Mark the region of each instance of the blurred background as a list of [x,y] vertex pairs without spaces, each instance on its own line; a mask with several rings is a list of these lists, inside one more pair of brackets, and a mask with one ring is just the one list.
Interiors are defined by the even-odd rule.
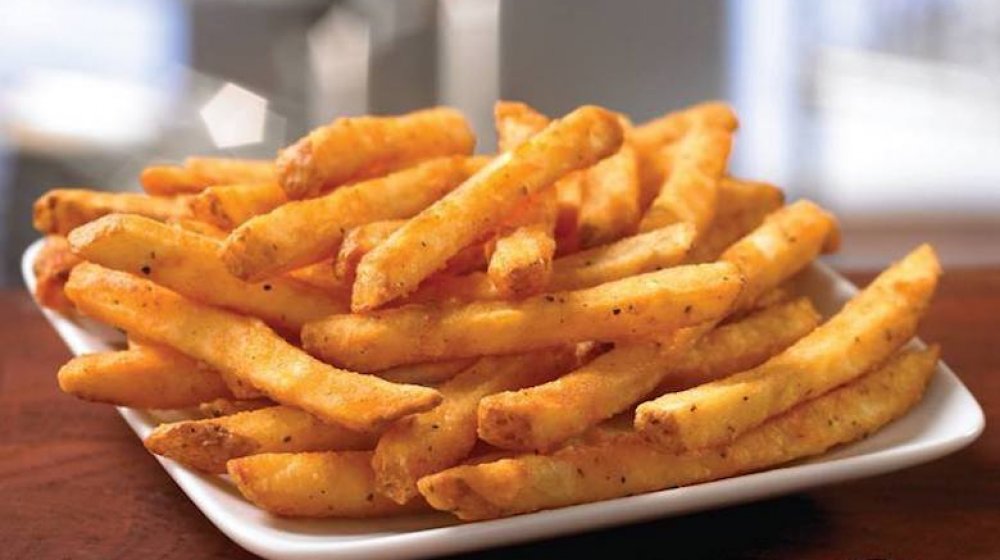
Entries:
[[837,212],[845,228],[845,247],[835,264],[852,268],[879,267],[898,255],[902,246],[928,240],[936,243],[947,266],[1000,264],[1000,3],[993,0],[711,0],[342,0],[3,0],[0,10],[0,286],[20,285],[18,259],[37,234],[31,230],[31,202],[48,188],[66,186],[138,191],[137,174],[147,163],[180,161],[187,154],[269,157],[314,126],[343,115],[402,112],[438,103],[464,109],[479,134],[479,152],[495,150],[491,111],[496,98],[523,100],[554,116],[588,101],[626,112],[638,122],[702,99],[721,98],[735,104],[742,121],[731,166],[734,175],[776,182],[793,198],[809,197]]

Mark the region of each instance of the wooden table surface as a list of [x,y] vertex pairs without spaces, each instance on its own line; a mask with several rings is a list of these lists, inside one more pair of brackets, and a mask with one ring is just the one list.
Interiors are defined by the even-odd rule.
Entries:
[[[887,475],[762,502],[485,552],[484,557],[568,557],[582,553],[680,558],[899,559],[1000,559],[1000,439],[996,427],[1000,421],[1000,270],[949,270],[920,331],[925,339],[943,344],[944,357],[985,407],[988,428],[972,446],[936,462]],[[144,449],[112,407],[80,402],[58,392],[54,372],[71,356],[23,291],[0,292],[0,558],[251,558],[210,524]],[[871,274],[853,274],[854,280],[867,281]]]

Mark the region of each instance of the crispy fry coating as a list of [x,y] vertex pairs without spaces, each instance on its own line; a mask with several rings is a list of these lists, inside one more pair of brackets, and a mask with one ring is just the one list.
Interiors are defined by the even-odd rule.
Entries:
[[232,397],[232,394],[218,373],[177,352],[165,352],[157,347],[142,346],[126,350],[85,355],[73,358],[60,369],[58,375],[60,390],[86,400],[136,408],[165,409],[186,408],[212,399]]
[[668,394],[639,406],[636,416],[636,428],[659,445],[671,450],[704,448],[728,443],[740,435],[806,400],[852,380],[882,363],[897,349],[911,338],[936,286],[940,268],[933,250],[925,244],[884,272],[831,319],[789,348],[759,367],[681,392]]
[[[499,447],[515,449],[550,449],[604,420],[626,410],[651,391],[668,375],[671,366],[682,358],[715,323],[711,322],[674,332],[665,329],[658,333],[663,339],[651,342],[622,343],[585,366],[554,381],[516,393],[492,397],[484,401],[480,413],[480,437]],[[810,203],[800,202],[776,212],[767,222],[732,246],[726,253],[744,277],[744,287],[729,312],[739,312],[752,306],[758,295],[776,286],[806,266],[820,251],[834,226],[830,217]],[[793,241],[784,234],[792,224],[801,229],[801,236]]]
[[482,358],[469,368],[439,387],[444,399],[441,405],[430,411],[401,419],[392,425],[379,440],[373,458],[377,491],[399,503],[405,503],[418,496],[416,483],[422,477],[455,465],[467,457],[476,443],[476,409],[481,398],[500,391],[510,390],[545,382],[564,372],[576,363],[576,353],[573,347],[550,349],[525,354]]
[[596,431],[587,441],[567,446],[551,455],[526,455],[484,464],[455,467],[421,479],[417,486],[432,507],[453,513],[464,520],[480,520],[614,498],[715,480],[779,465],[800,458],[820,454],[835,446],[863,438],[902,415],[919,401],[936,364],[938,350],[932,349],[899,353],[880,369],[831,392],[804,403],[754,429],[723,447],[673,454],[654,447],[633,432]]
[[394,383],[414,384],[428,386],[433,386],[447,381],[474,364],[478,358],[459,358],[450,360],[403,365],[375,372],[373,373],[381,378]]
[[109,215],[74,230],[69,237],[74,252],[88,260],[106,267],[141,275],[181,294],[199,301],[259,317],[269,324],[296,333],[305,322],[346,310],[345,302],[332,297],[325,292],[289,279],[278,278],[262,283],[250,284],[230,275],[218,257],[219,241],[135,215]]
[[635,233],[640,217],[640,182],[637,157],[630,143],[626,142],[617,153],[597,163],[584,174],[583,198],[580,209],[579,224],[580,245],[587,248],[605,244]]
[[46,237],[43,245],[32,264],[32,268],[35,275],[35,286],[33,295],[38,303],[46,308],[65,313],[73,310],[73,305],[65,296],[63,289],[72,268],[81,262],[80,258],[73,254],[66,238],[62,236],[52,235]]
[[638,155],[641,184],[640,205],[643,209],[647,208],[660,191],[661,184],[669,172],[672,150],[683,137],[695,126],[704,126],[734,132],[738,126],[738,120],[734,111],[727,104],[716,101],[710,101],[697,104],[681,110],[672,112],[632,128],[628,136]]
[[732,132],[726,129],[703,126],[696,126],[681,140],[670,173],[664,181],[659,192],[639,224],[639,231],[647,231],[678,222],[692,223],[699,238],[707,230],[715,215],[718,196],[718,184],[724,175],[732,143]]
[[240,491],[246,499],[268,512],[286,517],[309,517],[360,518],[383,517],[414,512],[428,508],[422,500],[415,500],[405,505],[400,505],[377,493],[374,488],[374,474],[371,467],[372,451],[346,451],[340,452],[284,453],[269,453],[234,459],[227,464],[227,470]]
[[517,207],[520,202],[544,189],[569,172],[589,166],[618,149],[622,141],[622,128],[614,114],[596,107],[584,106],[555,122],[513,151],[498,157],[455,190],[428,207],[362,259],[359,265],[352,300],[352,309],[359,311],[371,310],[415,290],[420,282],[444,266],[446,262],[463,248],[477,241],[500,225],[506,215]]
[[349,282],[353,282],[357,266],[363,256],[369,252],[386,239],[393,233],[405,224],[405,220],[382,220],[360,225],[350,229],[344,237],[334,261],[334,270],[337,276]]
[[[555,259],[548,289],[552,291],[566,291],[586,288],[632,276],[675,266],[684,260],[693,238],[693,230],[689,224],[676,224],[664,228],[626,238],[613,243]],[[461,277],[445,277],[432,279],[406,300],[411,303],[426,303],[438,301],[466,301],[500,299],[500,295],[485,274],[469,274]]]
[[[243,279],[259,280],[333,256],[348,229],[368,222],[409,217],[419,212],[461,183],[471,171],[466,157],[457,156],[431,160],[397,172],[342,188],[321,197],[287,203],[267,214],[250,219],[233,231],[223,246],[222,257],[231,273]],[[473,158],[478,162],[484,162],[483,158]]]
[[610,282],[590,289],[533,296],[518,302],[494,301],[455,305],[412,305],[365,314],[336,315],[305,325],[301,340],[308,351],[329,361],[365,371],[382,369],[402,364],[452,358],[509,353],[590,340],[608,341],[635,339],[724,316],[741,289],[742,281],[736,268],[726,263],[678,267]]
[[454,109],[439,107],[396,116],[379,117],[371,116],[338,118],[330,124],[316,129],[280,153],[276,163],[279,183],[291,200],[312,197],[343,184],[376,177],[414,165],[422,161],[439,157],[471,154],[475,143],[472,131],[464,116]]
[[231,184],[207,187],[191,199],[191,211],[195,217],[225,230],[230,230],[253,217],[269,212],[287,201],[283,191],[275,182],[265,182],[261,183],[247,183]]
[[144,190],[151,195],[166,196],[181,194],[195,194],[210,186],[243,183],[274,183],[275,175],[273,162],[269,160],[251,160],[224,158],[198,157],[188,157],[182,166],[150,166],[145,168],[140,175],[140,182]]
[[136,214],[160,221],[171,219],[190,217],[189,197],[176,197],[172,198],[152,197],[137,193],[119,192],[108,192],[80,189],[54,189],[47,192],[35,202],[33,220],[35,229],[45,234],[67,235],[75,228],[108,214],[117,213]]
[[228,398],[219,398],[204,402],[198,405],[199,410],[204,417],[209,418],[218,418],[235,414],[259,409],[274,406],[274,402],[266,398],[243,400]]
[[755,311],[739,321],[722,325],[705,334],[689,351],[670,366],[670,372],[651,394],[656,395],[683,390],[715,380],[723,376],[743,371],[758,366],[784,350],[816,328],[821,321],[821,317],[808,298],[802,297]]
[[766,216],[781,207],[784,202],[784,195],[780,189],[767,183],[743,180],[727,177],[720,180],[716,214],[709,229],[698,239],[686,261],[691,263],[710,262],[718,259],[726,248],[760,225]]
[[172,459],[187,466],[209,473],[225,473],[227,460],[262,453],[365,450],[373,448],[378,438],[377,434],[352,431],[337,425],[322,422],[312,415],[293,407],[279,405],[242,412],[219,418],[183,421],[161,424],[146,437],[144,444],[150,452]]
[[[541,292],[547,287],[551,274],[551,263],[556,249],[555,232],[558,215],[558,191],[552,187],[534,195],[527,201],[526,208],[516,212],[517,216],[499,234],[492,249],[487,274],[502,297],[521,298]],[[503,151],[512,151],[545,128],[550,122],[548,118],[522,103],[500,101],[495,105],[494,118],[498,134],[498,143]]]
[[262,321],[194,302],[149,281],[89,263],[83,263],[75,268],[66,287],[67,294],[81,312],[134,334],[144,339],[168,345],[221,371],[237,376],[278,402],[297,406],[326,420],[359,431],[369,431],[402,416],[434,407],[440,402],[441,396],[434,390],[418,386],[393,384],[374,377],[337,369],[316,360],[275,334]]

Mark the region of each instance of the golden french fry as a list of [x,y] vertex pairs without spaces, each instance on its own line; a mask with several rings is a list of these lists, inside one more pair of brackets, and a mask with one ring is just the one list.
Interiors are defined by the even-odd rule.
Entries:
[[199,367],[196,361],[175,352],[162,352],[159,348],[142,346],[126,350],[85,355],[73,358],[59,370],[58,377],[61,390],[82,399],[136,408],[167,409],[185,408],[218,398],[232,397],[232,394],[217,372],[205,367]]
[[[589,364],[554,381],[513,394],[495,397],[483,403],[480,414],[480,438],[500,447],[518,449],[549,449],[628,408],[647,395],[668,375],[671,366],[685,355],[701,336],[713,328],[714,321],[671,333],[667,330],[658,331],[663,340],[618,345]],[[732,246],[726,253],[743,275],[744,287],[730,311],[739,312],[750,307],[760,294],[778,285],[806,266],[820,251],[835,226],[827,214],[811,203],[799,202],[774,213],[764,224]],[[800,232],[794,240],[785,235],[793,227]]]
[[322,291],[291,280],[280,278],[257,284],[247,283],[230,275],[218,257],[219,241],[134,215],[109,215],[74,230],[68,237],[75,253],[86,259],[106,267],[142,275],[185,296],[210,304],[259,317],[276,327],[297,332],[306,321],[345,311],[345,302],[334,298]]
[[144,168],[140,176],[140,182],[146,192],[152,195],[161,195],[192,194],[197,193],[210,186],[241,183],[275,182],[274,163],[269,160],[254,160],[202,157],[188,157],[182,166],[152,166]]
[[474,356],[510,353],[590,340],[609,341],[635,339],[724,316],[742,287],[742,280],[736,268],[726,262],[702,265],[677,267],[611,282],[590,289],[533,296],[519,302],[491,301],[452,306],[412,305],[365,314],[336,315],[307,324],[302,330],[302,341],[307,350],[325,360],[365,371],[382,369],[402,364]]
[[349,301],[351,288],[351,284],[338,276],[335,269],[335,263],[333,259],[326,259],[315,263],[292,270],[285,274],[286,277],[324,291],[338,301]]
[[932,248],[924,245],[885,271],[831,319],[789,348],[759,367],[681,392],[668,394],[638,406],[635,422],[636,428],[659,445],[672,450],[701,448],[724,444],[773,417],[809,399],[850,381],[881,363],[914,335],[919,320],[935,289],[940,268]]
[[374,374],[383,379],[394,383],[398,383],[431,386],[447,381],[476,362],[477,358],[460,358],[451,360],[413,364],[408,364],[375,372]]
[[372,430],[399,417],[433,408],[442,400],[436,391],[423,387],[393,384],[374,377],[341,370],[318,361],[279,337],[260,320],[207,306],[187,299],[150,281],[88,263],[75,267],[66,288],[67,294],[81,312],[147,340],[170,346],[221,371],[237,376],[278,402],[297,406],[326,420],[359,431]]
[[[457,186],[470,175],[470,163],[464,155],[431,160],[391,174],[340,188],[329,194],[313,199],[289,202],[267,214],[252,218],[233,231],[225,243],[221,255],[231,273],[242,279],[257,280],[270,277],[333,256],[348,229],[368,222],[411,217]],[[472,158],[474,162],[484,163],[483,158]]]
[[275,182],[265,182],[263,183],[248,183],[230,184],[207,187],[191,199],[191,211],[195,217],[223,229],[228,230],[240,225],[251,218],[271,211],[287,201],[284,192]]
[[637,156],[630,144],[626,142],[617,153],[597,163],[584,174],[583,198],[580,206],[579,225],[580,244],[584,249],[608,243],[635,233],[640,217],[640,188]]
[[[688,224],[675,224],[665,228],[637,235],[603,246],[597,247],[555,259],[548,289],[552,291],[567,291],[593,287],[604,283],[677,265],[684,260],[693,239],[693,228]],[[467,301],[500,299],[500,295],[485,274],[473,274],[457,277],[433,278],[407,299],[407,303],[427,303],[437,301]]]
[[615,498],[719,479],[759,470],[822,453],[835,446],[861,439],[902,415],[919,401],[936,364],[938,350],[933,349],[900,353],[880,369],[778,416],[722,447],[675,454],[661,450],[645,442],[633,432],[598,431],[586,441],[565,447],[551,455],[526,455],[478,465],[455,467],[421,479],[417,487],[433,508],[453,513],[463,520],[480,520]]
[[198,405],[199,410],[204,417],[211,418],[216,418],[233,415],[238,413],[256,410],[267,407],[274,406],[274,402],[266,398],[243,400],[228,398],[217,398]]
[[233,459],[227,465],[228,472],[245,498],[264,510],[274,514],[291,517],[313,517],[362,518],[391,516],[418,511],[427,507],[423,500],[416,500],[402,506],[377,493],[374,488],[374,474],[371,467],[372,451],[345,451],[340,452],[284,453],[269,453]]
[[508,152],[515,149],[546,127],[550,123],[550,119],[525,103],[501,100],[494,104],[494,122],[497,133],[498,145],[501,152]]
[[740,310],[750,308],[759,297],[778,286],[814,259],[820,251],[839,235],[837,223],[833,216],[808,200],[800,200],[768,215],[762,224],[725,250],[719,259],[737,265],[747,281],[736,308]]
[[685,109],[669,113],[635,127],[630,131],[629,138],[636,150],[639,161],[641,191],[640,208],[647,208],[658,193],[670,166],[671,150],[664,151],[664,148],[673,148],[681,138],[685,136],[691,128],[698,125],[725,130],[732,132],[738,128],[738,120],[733,110],[727,104],[716,101],[711,101],[694,105]]
[[622,140],[621,126],[613,113],[596,107],[584,106],[555,122],[513,151],[500,156],[467,180],[457,189],[424,210],[363,258],[358,267],[351,308],[360,311],[373,309],[415,290],[420,282],[445,265],[448,260],[463,248],[476,242],[502,224],[505,216],[515,209],[521,201],[543,190],[565,174],[588,166],[617,150]]
[[584,171],[576,171],[566,175],[556,182],[553,186],[557,194],[557,216],[554,235],[557,243],[557,256],[565,256],[579,251],[581,247],[580,230],[580,215],[583,202],[584,178]]
[[33,220],[35,229],[45,234],[67,235],[75,228],[106,215],[116,213],[136,214],[160,221],[176,218],[190,218],[189,197],[176,197],[172,198],[152,197],[137,193],[117,192],[106,192],[82,189],[55,189],[47,192],[34,203],[34,213]]
[[230,416],[200,420],[192,420],[161,424],[145,438],[144,444],[151,453],[170,458],[184,465],[209,473],[225,473],[227,460],[264,453],[289,453],[294,452],[368,450],[373,448],[378,438],[377,434],[352,431],[341,426],[324,423],[312,415],[296,408],[278,405],[234,414]]
[[[541,292],[547,287],[551,273],[551,263],[557,246],[554,237],[558,213],[558,194],[555,188],[548,188],[529,198],[512,222],[505,225],[498,236],[492,249],[487,274],[501,296],[511,298],[521,298]],[[500,101],[495,105],[494,118],[498,134],[498,142],[504,152],[515,149],[545,128],[550,122],[548,118],[522,103]]]
[[405,503],[420,495],[415,484],[422,477],[455,465],[467,457],[476,443],[476,409],[481,398],[500,391],[517,389],[548,381],[572,367],[576,362],[575,347],[551,349],[516,355],[481,358],[472,366],[438,387],[444,398],[441,405],[430,411],[404,418],[394,423],[379,439],[372,462],[375,472],[376,490],[399,503]]
[[758,365],[806,334],[819,322],[819,315],[804,298],[796,303],[765,310],[742,321],[717,328],[700,337],[700,330],[676,333],[663,348],[653,343],[623,346],[600,356],[567,377],[518,391],[498,393],[484,398],[479,403],[478,422],[480,438],[500,448],[522,450],[549,450],[584,432],[590,427],[626,409],[632,403],[650,394],[659,395],[674,387],[702,379],[710,380]]
[[35,286],[33,295],[38,303],[47,308],[64,313],[72,311],[73,305],[65,296],[63,289],[72,268],[81,262],[81,259],[72,253],[69,243],[64,236],[49,235],[32,263],[32,269],[35,276]]
[[690,350],[670,366],[670,372],[651,394],[656,396],[671,392],[684,390],[722,377],[758,366],[784,350],[816,328],[821,321],[821,317],[808,298],[802,297],[787,302],[777,303],[754,312],[739,321],[722,325],[705,334]]
[[537,194],[525,216],[518,218],[522,223],[506,234],[499,236],[496,240],[487,270],[487,275],[501,297],[512,298],[522,298],[542,292],[548,286],[552,272],[552,261],[556,248],[554,233],[557,209],[554,189],[548,189]]
[[708,230],[697,240],[686,262],[693,263],[710,262],[718,259],[726,248],[757,227],[767,215],[781,207],[784,202],[784,195],[780,189],[767,183],[743,180],[727,177],[720,180],[716,213]]
[[696,238],[704,234],[715,217],[718,194],[718,185],[725,172],[732,141],[732,131],[704,126],[696,126],[680,141],[669,176],[665,178],[658,194],[639,223],[639,231],[647,231],[678,222],[689,222],[695,227]]
[[464,116],[454,109],[439,107],[398,116],[380,117],[369,116],[338,118],[329,125],[317,128],[294,144],[280,152],[276,162],[279,183],[290,199],[308,198],[343,184],[380,176],[437,157],[471,154],[476,140]]
[[360,225],[350,229],[344,237],[334,261],[334,270],[336,275],[347,282],[353,282],[354,277],[357,266],[363,256],[369,252],[386,239],[393,233],[405,224],[405,220],[383,220]]
[[228,232],[212,224],[193,218],[172,218],[163,222],[174,227],[219,241],[223,240],[227,237]]

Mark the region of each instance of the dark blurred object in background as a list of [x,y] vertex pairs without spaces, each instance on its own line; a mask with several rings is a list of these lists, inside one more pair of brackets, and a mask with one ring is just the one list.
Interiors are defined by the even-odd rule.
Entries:
[[575,0],[185,0],[4,0],[0,29],[0,285],[18,285],[17,263],[25,246],[38,235],[30,229],[30,203],[47,188],[70,185],[134,191],[139,170],[151,161],[177,161],[190,154],[267,157],[315,125],[342,115],[402,112],[440,102],[465,110],[480,137],[479,151],[493,151],[492,104],[499,97],[524,100],[555,116],[583,102],[605,104],[641,120],[701,99],[722,98],[734,103],[743,121],[731,167],[734,174],[778,183],[794,198],[807,195],[837,212],[846,227],[846,242],[839,262],[848,266],[879,266],[895,256],[885,248],[926,239],[938,244],[946,265],[1000,263],[1000,4],[987,0],[828,0],[806,3],[789,0],[621,1]]

